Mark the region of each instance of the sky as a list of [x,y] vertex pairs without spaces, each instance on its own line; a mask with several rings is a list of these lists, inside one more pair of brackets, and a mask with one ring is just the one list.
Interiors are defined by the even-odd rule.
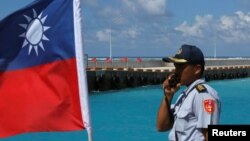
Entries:
[[[173,56],[182,44],[188,44],[195,45],[201,49],[206,57],[250,57],[250,0],[82,0],[82,10],[84,43],[85,53],[90,57],[119,57],[158,57]],[[0,0],[0,20],[9,14],[33,1],[34,0]]]

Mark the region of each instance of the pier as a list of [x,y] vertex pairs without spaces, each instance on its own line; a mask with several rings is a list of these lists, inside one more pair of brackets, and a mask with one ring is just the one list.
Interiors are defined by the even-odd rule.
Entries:
[[[133,61],[124,63],[125,62],[112,62],[112,64],[108,64],[105,62],[98,62],[98,67],[96,62],[94,63],[89,60],[87,70],[87,75],[88,87],[89,91],[97,91],[116,90],[126,88],[130,88],[147,85],[157,85],[161,84],[166,78],[169,74],[174,72],[173,64],[169,63],[165,63],[160,60],[149,60],[142,62],[138,63]],[[245,78],[249,76],[250,72],[250,59],[243,59],[232,59],[206,59],[206,64],[204,73],[204,77],[206,81],[219,80],[230,79]]]

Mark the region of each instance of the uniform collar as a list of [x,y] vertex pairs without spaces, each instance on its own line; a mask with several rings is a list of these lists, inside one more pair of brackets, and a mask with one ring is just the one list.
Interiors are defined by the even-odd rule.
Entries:
[[190,86],[186,88],[184,92],[185,96],[186,95],[192,90],[193,90],[194,87],[199,84],[204,83],[205,83],[205,80],[201,79],[198,79],[195,81],[190,85],[188,85]]

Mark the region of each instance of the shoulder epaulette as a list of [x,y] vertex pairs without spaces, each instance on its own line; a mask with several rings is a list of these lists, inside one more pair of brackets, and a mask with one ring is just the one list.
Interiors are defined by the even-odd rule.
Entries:
[[196,86],[196,88],[199,93],[206,92],[207,92],[207,90],[205,86],[201,84],[200,84]]

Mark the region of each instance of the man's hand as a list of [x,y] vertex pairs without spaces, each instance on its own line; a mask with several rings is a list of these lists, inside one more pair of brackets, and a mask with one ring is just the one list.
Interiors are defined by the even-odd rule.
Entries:
[[174,74],[169,75],[168,77],[163,83],[164,94],[168,99],[173,97],[174,93],[179,90],[179,89],[181,85],[180,81],[179,83],[176,83],[178,84],[174,87],[170,87],[169,82],[171,78],[172,78]]

